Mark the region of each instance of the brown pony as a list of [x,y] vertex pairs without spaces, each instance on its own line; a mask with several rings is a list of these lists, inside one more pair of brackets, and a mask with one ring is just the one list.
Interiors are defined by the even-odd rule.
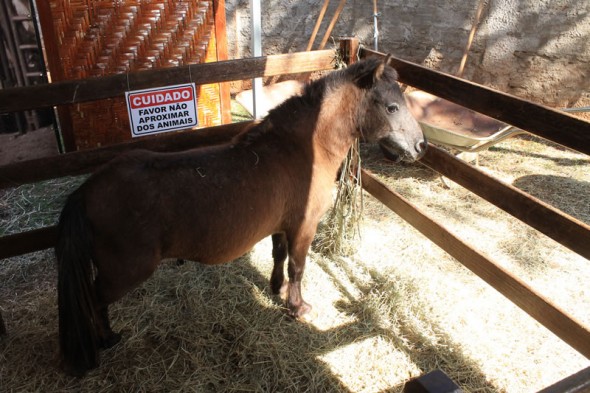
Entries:
[[[422,156],[427,145],[419,125],[409,112],[396,80],[398,74],[384,62],[370,58],[309,84],[300,96],[293,97],[269,113],[263,121],[244,131],[228,144],[173,153],[137,151],[122,156],[105,165],[69,196],[59,220],[59,235],[56,251],[58,263],[58,291],[60,347],[65,371],[74,375],[82,375],[99,364],[98,348],[108,348],[119,341],[120,336],[111,330],[107,307],[150,277],[164,258],[183,258],[209,264],[217,264],[233,260],[247,252],[264,237],[273,235],[273,258],[275,263],[271,278],[271,288],[276,293],[285,288],[289,313],[298,318],[311,309],[301,296],[301,283],[307,254],[319,220],[332,202],[331,192],[337,172],[355,138],[362,137],[368,141],[378,141],[389,157],[398,160],[414,161]],[[288,258],[288,282],[284,283],[284,261]]]

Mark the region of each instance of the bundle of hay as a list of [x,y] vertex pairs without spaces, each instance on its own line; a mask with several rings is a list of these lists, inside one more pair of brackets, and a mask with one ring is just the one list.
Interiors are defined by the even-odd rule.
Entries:
[[314,244],[314,249],[318,252],[327,256],[342,255],[352,255],[356,250],[357,242],[360,238],[360,226],[362,218],[363,202],[361,179],[361,168],[360,143],[358,139],[351,148],[342,166],[339,176],[336,196],[333,206],[324,220],[320,223]]

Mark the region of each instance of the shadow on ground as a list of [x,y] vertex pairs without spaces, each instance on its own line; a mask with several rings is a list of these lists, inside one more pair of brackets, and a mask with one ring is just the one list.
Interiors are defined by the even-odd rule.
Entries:
[[[363,295],[356,300],[333,275],[333,283],[342,294],[342,300],[336,304],[339,311],[351,316],[352,322],[323,332],[312,325],[295,321],[286,315],[281,300],[269,294],[268,281],[246,256],[230,264],[210,267],[188,262],[182,265],[166,261],[152,278],[112,307],[113,329],[123,331],[123,341],[115,347],[101,354],[102,365],[82,379],[65,377],[58,369],[57,346],[57,312],[55,304],[55,289],[47,278],[55,279],[54,265],[49,251],[37,262],[38,268],[29,268],[27,279],[13,283],[7,277],[17,273],[18,267],[3,271],[2,280],[9,285],[3,289],[2,307],[9,334],[0,340],[2,381],[0,388],[5,391],[17,390],[103,391],[115,388],[122,391],[185,390],[208,392],[239,391],[326,392],[352,392],[320,357],[362,339],[380,337],[408,356],[424,373],[440,367],[450,376],[468,374],[490,390],[494,390],[477,367],[436,327],[440,348],[418,333],[410,320],[396,320],[395,330],[381,328],[383,318],[393,318],[363,302],[364,298],[376,293],[391,299],[399,298],[394,281],[374,271],[370,271],[371,282],[356,289]],[[319,261],[319,267],[331,276],[330,263]],[[384,391],[401,391],[400,385],[390,387]]]

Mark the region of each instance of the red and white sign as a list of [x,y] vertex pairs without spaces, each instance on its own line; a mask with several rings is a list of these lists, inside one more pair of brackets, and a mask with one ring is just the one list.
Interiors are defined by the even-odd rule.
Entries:
[[182,129],[189,128],[198,125],[197,114],[197,104],[195,83],[169,86],[159,88],[133,91],[125,93],[130,121],[132,136],[135,137]]

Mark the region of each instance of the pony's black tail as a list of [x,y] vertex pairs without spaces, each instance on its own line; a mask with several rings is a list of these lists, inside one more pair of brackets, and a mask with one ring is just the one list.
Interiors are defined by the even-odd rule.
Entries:
[[93,269],[91,260],[92,252],[92,241],[91,228],[87,219],[85,205],[82,193],[78,190],[69,196],[59,218],[57,243],[55,248],[58,264],[58,297],[59,319],[59,341],[64,370],[69,374],[81,376],[88,370],[98,366],[97,332],[95,326],[95,293],[93,283]]

